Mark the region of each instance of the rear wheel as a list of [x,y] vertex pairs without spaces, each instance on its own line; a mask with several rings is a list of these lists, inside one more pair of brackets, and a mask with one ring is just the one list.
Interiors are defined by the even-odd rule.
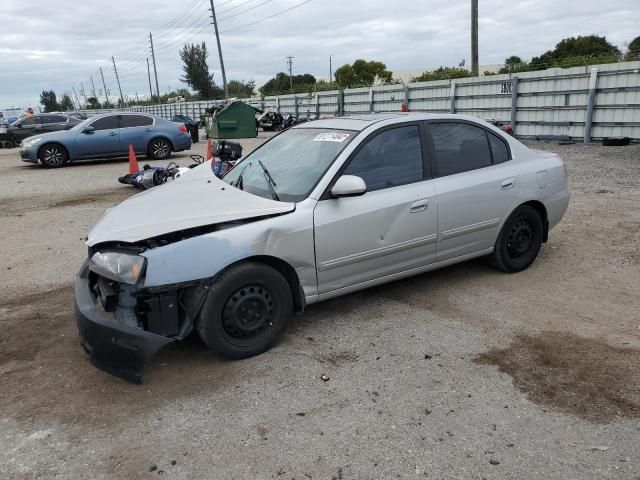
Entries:
[[293,308],[293,300],[291,290],[287,281],[278,271],[264,264],[250,262],[237,265],[224,272],[210,288],[196,324],[199,335],[210,350],[226,358],[239,359],[258,355],[271,347],[291,317]]
[[515,210],[506,221],[498,237],[492,254],[489,260],[492,266],[508,273],[520,272],[532,264],[539,252],[543,242],[544,226],[539,213],[529,205],[522,205]]
[[39,150],[39,159],[43,166],[50,168],[59,168],[64,166],[69,159],[67,151],[60,145],[56,144],[46,144]]
[[160,138],[156,138],[151,141],[148,148],[148,153],[149,157],[155,160],[164,160],[170,158],[172,148],[170,143],[166,139]]

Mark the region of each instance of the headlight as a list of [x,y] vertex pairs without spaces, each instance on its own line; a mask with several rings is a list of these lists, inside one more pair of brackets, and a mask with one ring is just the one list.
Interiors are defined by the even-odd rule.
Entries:
[[90,261],[90,269],[97,274],[118,282],[130,284],[136,284],[140,278],[145,264],[145,258],[137,255],[115,252],[97,252],[92,257]]
[[31,147],[36,144],[40,142],[42,139],[41,137],[37,137],[37,138],[22,140],[21,145],[28,148],[29,147]]

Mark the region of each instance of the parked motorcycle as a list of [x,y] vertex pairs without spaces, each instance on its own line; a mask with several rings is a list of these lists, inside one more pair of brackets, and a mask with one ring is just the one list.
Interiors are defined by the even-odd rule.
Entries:
[[187,167],[180,167],[176,162],[171,162],[165,167],[158,166],[144,165],[142,170],[138,172],[125,175],[118,178],[119,183],[131,185],[142,190],[146,190],[153,187],[172,181],[180,177],[187,172],[203,163],[205,159],[200,155],[190,155],[194,163]]
[[[187,167],[180,167],[177,163],[173,162],[169,163],[166,167],[158,166],[144,165],[142,170],[138,172],[125,175],[118,178],[119,183],[131,185],[142,190],[146,190],[153,187],[175,180],[206,161],[202,155],[190,155],[193,163]],[[211,163],[211,167],[214,174],[219,178],[225,175],[234,165],[236,161],[242,157],[242,146],[238,143],[225,140],[217,140],[212,147],[212,153],[215,159]]]

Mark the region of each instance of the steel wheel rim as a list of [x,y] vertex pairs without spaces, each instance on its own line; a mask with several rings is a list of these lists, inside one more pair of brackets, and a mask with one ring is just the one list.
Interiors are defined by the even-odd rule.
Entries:
[[507,239],[507,252],[512,259],[517,259],[527,254],[530,250],[534,241],[534,233],[533,228],[529,221],[525,219],[521,219],[514,223],[509,232]]
[[64,155],[60,148],[53,146],[55,147],[48,147],[44,149],[43,156],[44,160],[46,164],[51,165],[56,165],[54,166],[61,165],[64,161]]
[[274,298],[264,286],[252,284],[239,288],[226,301],[222,311],[222,328],[225,335],[234,344],[246,345],[255,343],[269,334],[275,327],[274,314],[275,306]]
[[152,150],[155,157],[160,158],[164,158],[168,155],[169,151],[169,148],[166,142],[161,141],[157,141],[153,143]]

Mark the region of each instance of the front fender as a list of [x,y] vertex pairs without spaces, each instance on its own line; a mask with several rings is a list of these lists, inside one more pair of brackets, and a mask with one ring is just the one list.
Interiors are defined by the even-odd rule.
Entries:
[[242,224],[145,251],[142,255],[147,258],[147,263],[144,287],[154,287],[171,284],[201,280],[212,278],[230,265],[252,257],[265,255],[283,260],[295,270],[306,298],[317,294],[313,230],[313,200],[307,200],[296,206],[296,210],[290,213],[270,218]]

